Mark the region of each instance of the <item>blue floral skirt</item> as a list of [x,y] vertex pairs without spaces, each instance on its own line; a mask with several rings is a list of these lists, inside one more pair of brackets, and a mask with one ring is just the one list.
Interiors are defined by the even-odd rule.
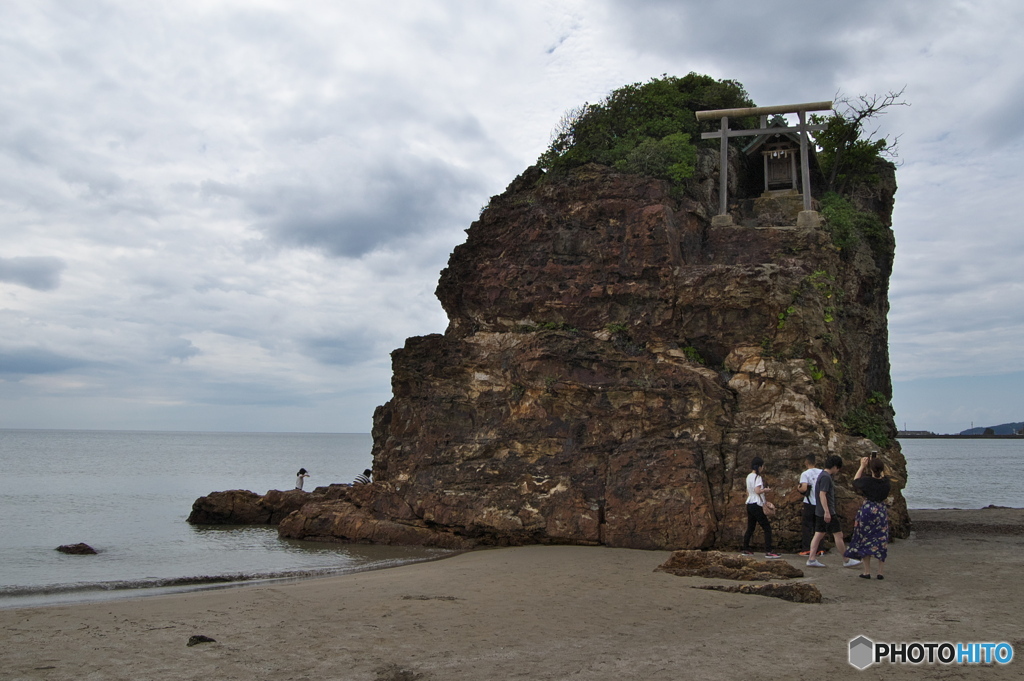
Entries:
[[884,562],[887,556],[888,537],[889,533],[887,508],[883,502],[865,501],[856,515],[854,530],[847,549],[844,555],[848,558],[855,558],[874,557]]

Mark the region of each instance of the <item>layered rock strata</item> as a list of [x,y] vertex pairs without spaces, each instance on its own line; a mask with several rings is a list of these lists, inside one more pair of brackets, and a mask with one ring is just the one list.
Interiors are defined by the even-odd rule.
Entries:
[[[374,413],[373,485],[350,489],[336,499],[307,503],[280,524],[285,537],[463,547],[480,544],[571,543],[654,549],[735,547],[746,527],[744,478],[755,455],[766,460],[765,476],[781,513],[773,520],[778,545],[792,548],[800,539],[800,495],[795,490],[805,454],[839,454],[847,464],[837,484],[847,532],[859,502],[849,486],[858,458],[879,447],[856,432],[894,438],[887,347],[888,282],[894,247],[889,221],[895,185],[891,168],[882,168],[882,181],[860,198],[858,206],[874,211],[884,226],[874,233],[838,245],[829,231],[773,224],[737,210],[733,225],[712,226],[707,207],[718,200],[701,189],[714,186],[713,177],[697,177],[686,194],[661,181],[590,165],[557,179],[530,168],[489,204],[443,270],[436,292],[451,322],[445,333],[413,338],[393,354],[393,398]],[[905,463],[893,439],[880,453],[896,483],[891,503],[894,535],[904,535],[909,524],[900,490],[905,480]]]

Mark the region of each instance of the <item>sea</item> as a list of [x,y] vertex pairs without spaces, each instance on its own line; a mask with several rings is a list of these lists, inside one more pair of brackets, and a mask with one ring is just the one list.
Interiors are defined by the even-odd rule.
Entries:
[[991,505],[1018,508],[1024,507],[1024,439],[902,439],[898,442],[907,461],[908,483],[903,492],[909,509],[938,509],[945,508],[976,509]]
[[[375,569],[440,558],[451,553],[436,549],[308,542],[280,539],[273,527],[196,527],[185,522],[194,500],[213,491],[244,489],[262,493],[272,489],[292,489],[299,467],[310,471],[305,488],[350,481],[371,464],[370,434],[164,432],[0,429],[0,608],[83,602],[299,579]],[[909,481],[904,493],[910,508],[980,508],[988,505],[1024,507],[1024,440],[905,439],[900,442],[908,463]],[[99,551],[95,556],[66,555],[56,551],[56,546],[85,542]]]
[[[195,500],[216,490],[247,489],[261,494],[271,489],[292,490],[299,467],[309,470],[304,489],[352,480],[371,464],[371,435],[367,434],[170,432],[0,429],[0,609],[225,587],[248,583],[301,579],[388,567],[443,557],[450,552],[435,549],[312,542],[279,539],[276,527],[192,526],[185,521]],[[85,542],[98,551],[96,555],[66,555],[55,550],[57,546]]]

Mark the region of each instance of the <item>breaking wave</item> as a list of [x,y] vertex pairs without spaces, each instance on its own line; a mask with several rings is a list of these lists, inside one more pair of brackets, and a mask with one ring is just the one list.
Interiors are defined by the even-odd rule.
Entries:
[[266,582],[293,581],[355,573],[435,560],[452,555],[457,552],[437,551],[434,555],[414,558],[396,558],[343,567],[288,570],[281,571],[192,576],[169,578],[149,578],[137,580],[118,580],[98,582],[21,586],[0,586],[0,608],[7,608],[105,600],[112,598],[200,590]]

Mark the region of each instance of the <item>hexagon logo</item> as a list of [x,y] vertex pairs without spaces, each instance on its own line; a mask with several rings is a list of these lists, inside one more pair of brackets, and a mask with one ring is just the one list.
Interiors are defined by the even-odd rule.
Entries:
[[873,654],[874,642],[862,635],[849,641],[849,663],[861,671],[873,663]]

